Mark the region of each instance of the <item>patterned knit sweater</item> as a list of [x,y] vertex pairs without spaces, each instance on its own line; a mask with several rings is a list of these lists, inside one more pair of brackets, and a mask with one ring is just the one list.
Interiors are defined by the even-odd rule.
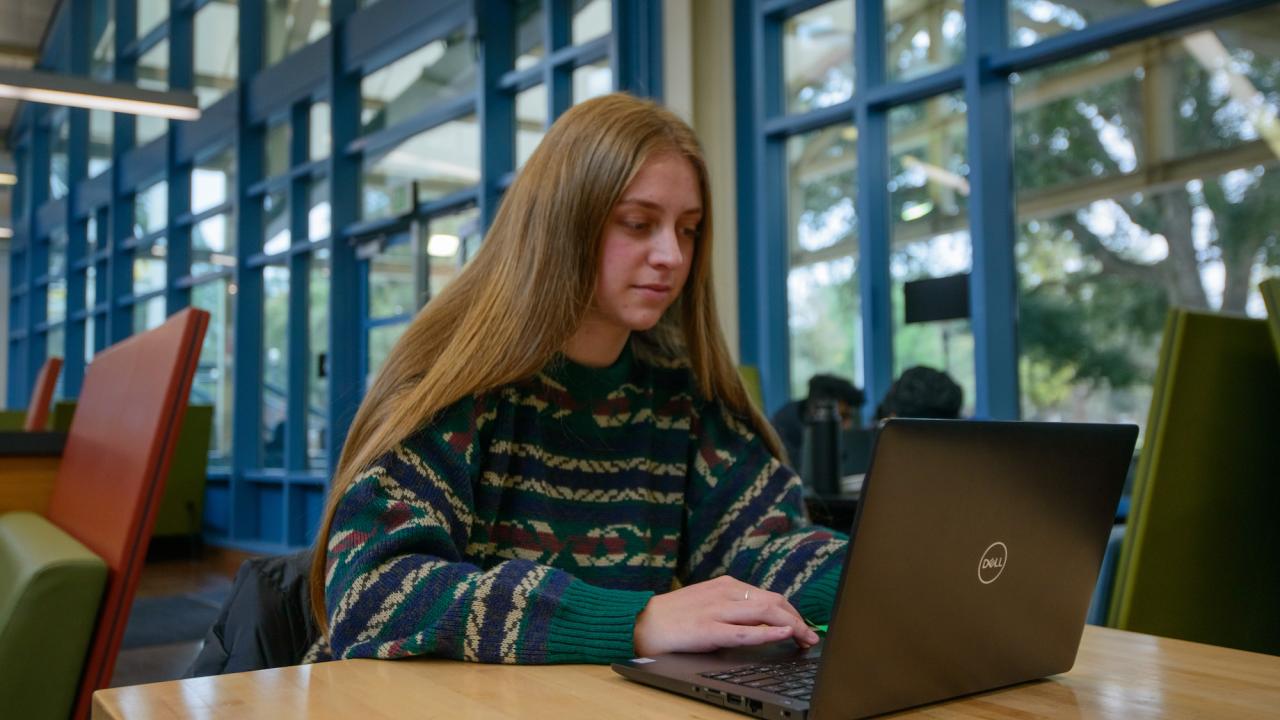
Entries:
[[778,462],[747,423],[699,396],[688,369],[653,367],[634,358],[629,347],[611,367],[594,370],[560,358],[539,375],[451,405],[384,457],[348,489],[338,505],[328,541],[326,592],[332,653],[341,658],[427,655],[494,663],[602,663],[632,657],[635,618],[654,594],[726,574],[784,595],[809,619],[822,624],[829,617],[846,540],[842,535],[807,525],[798,476]]

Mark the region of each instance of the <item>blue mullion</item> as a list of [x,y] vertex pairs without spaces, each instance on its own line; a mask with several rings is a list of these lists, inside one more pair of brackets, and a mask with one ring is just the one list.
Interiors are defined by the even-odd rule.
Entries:
[[248,189],[262,177],[264,166],[265,127],[250,122],[247,99],[250,81],[261,68],[263,60],[262,3],[246,3],[240,7],[238,30],[239,75],[238,84],[240,102],[237,112],[239,130],[236,139],[236,218],[237,236],[235,281],[237,290],[233,313],[233,325],[235,329],[231,464],[229,485],[230,501],[229,538],[236,540],[253,539],[257,524],[256,494],[245,479],[245,475],[261,466],[261,447],[263,288],[262,271],[249,269],[245,261],[260,249],[262,241],[262,202],[252,198]]
[[29,226],[28,235],[28,249],[26,253],[28,288],[25,326],[28,332],[24,356],[25,364],[20,376],[20,392],[23,406],[29,397],[37,374],[46,354],[45,343],[36,335],[36,328],[45,320],[47,305],[47,289],[35,284],[31,279],[48,274],[48,252],[47,229],[40,226],[37,209],[44,205],[49,193],[50,128],[48,122],[48,107],[41,107],[33,114],[34,126],[31,144],[31,183],[27,197]]
[[[769,139],[761,133],[767,118],[779,112],[782,97],[781,46],[781,20],[755,15],[752,47],[761,64],[756,75],[752,112],[757,135],[755,153],[758,160],[754,203],[756,214],[752,224],[756,229],[754,278],[748,277],[747,293],[743,297],[756,297],[756,362],[760,368],[766,412],[770,414],[790,399],[790,373],[788,307],[786,280],[789,263],[785,139]],[[755,282],[755,293],[749,292],[752,278]]]
[[841,122],[846,121],[856,113],[857,102],[852,99],[837,104],[811,110],[799,115],[778,115],[765,120],[761,131],[767,136],[785,136],[799,134]]
[[[179,133],[175,131],[179,122],[170,120],[165,138],[167,149],[166,175],[168,184],[167,207],[167,220],[168,239],[166,257],[166,313],[170,315],[190,305],[190,290],[177,282],[190,273],[191,225],[175,224],[172,219],[191,214],[191,164],[180,161]],[[170,0],[169,35],[169,87],[194,92],[194,17],[190,4],[182,0]]]
[[[63,377],[63,396],[78,397],[85,370],[85,324],[82,319],[74,322],[71,318],[73,311],[84,311],[86,272],[74,269],[86,254],[86,225],[76,217],[76,209],[79,203],[81,179],[87,175],[88,155],[88,110],[69,109],[68,185],[66,226],[68,241],[66,255],[66,314]],[[89,48],[91,37],[89,0],[70,0],[70,73],[78,75],[89,75]],[[91,212],[88,222],[97,221]]]
[[[1005,74],[1029,70],[1102,49],[1142,40],[1273,4],[1277,0],[1180,0],[1172,3],[1135,11],[1090,25],[1082,29],[1060,34],[1023,48],[1007,48],[1007,12],[998,20],[1005,33],[998,46],[987,47],[988,67],[992,73]],[[1003,0],[971,4],[983,6],[984,13],[998,6],[1003,12],[1005,6]],[[965,22],[969,39],[974,38],[974,28]],[[965,4],[966,21],[970,13],[969,3]],[[990,28],[983,28],[983,34],[990,32]]]
[[913,103],[945,93],[960,90],[964,82],[963,66],[952,66],[931,74],[909,80],[869,87],[859,92],[862,101],[865,105],[876,108],[885,108]]
[[662,0],[632,0],[628,2],[613,2],[612,7],[612,31],[610,35],[611,55],[614,89],[660,100],[663,96],[662,76],[663,70]]
[[[499,88],[500,79],[514,64],[514,27],[511,3],[506,0],[476,0],[476,17],[481,50],[478,69],[479,87],[477,105],[477,114],[481,132],[480,162],[481,178],[477,201],[480,212],[482,227],[487,229],[491,225],[500,202],[502,191],[497,180],[514,169],[515,153],[514,95]],[[544,42],[549,53],[549,38],[544,38]]]
[[556,64],[552,59],[556,52],[571,45],[571,14],[572,8],[569,0],[543,0],[544,35],[547,43],[548,58],[543,63],[543,81],[547,90],[547,113],[548,127],[563,112],[573,104],[572,91],[572,66],[567,64]]
[[[359,296],[359,268],[353,245],[331,236],[331,268],[329,302],[329,353],[330,387],[327,429],[330,471],[336,469],[347,432],[363,395],[360,344],[336,340],[360,335],[360,309],[353,300]],[[360,129],[360,77],[344,70],[342,59],[345,54],[345,27],[347,19],[355,12],[355,0],[334,0],[331,11],[334,46],[330,70],[331,87],[329,92],[334,151],[330,153],[331,205],[331,227],[334,231],[352,224],[359,216],[358,202],[361,195],[361,167],[359,159],[341,151],[357,137]]]
[[736,174],[737,204],[737,273],[739,340],[738,355],[740,364],[754,366],[764,374],[760,362],[760,321],[763,309],[756,293],[761,232],[756,226],[756,196],[759,159],[756,155],[759,128],[755,125],[756,94],[762,72],[761,59],[753,54],[753,35],[758,19],[754,2],[750,7],[738,6],[733,9],[733,37],[735,100],[735,152],[739,170]]
[[976,383],[975,414],[978,418],[1017,419],[1020,415],[1016,319],[1017,303],[1017,283],[1015,259],[1014,194],[1012,167],[1012,119],[1011,96],[1007,76],[986,68],[986,59],[1007,46],[1007,19],[1006,2],[965,3],[966,47],[964,65],[971,186],[969,205],[973,262],[969,285]]
[[[286,470],[293,471],[306,469],[307,384],[309,367],[309,253],[295,253],[289,259],[290,275],[287,328],[288,358],[284,461]],[[290,183],[290,229],[292,242],[298,246],[307,245],[309,234],[309,206],[308,199],[309,177],[295,177]],[[310,103],[297,103],[291,111],[292,129],[290,155],[290,165],[305,163],[308,159],[310,138],[309,117]],[[289,534],[289,515],[285,515],[286,538]]]
[[888,108],[871,106],[868,98],[885,85],[885,15],[882,2],[857,4],[855,23],[855,67],[857,90],[857,212],[859,219],[859,251],[858,268],[862,325],[863,383],[866,397],[874,399],[864,407],[864,420],[871,421],[878,399],[887,392],[893,381],[894,361],[890,264],[891,246],[891,224],[888,199],[889,151]]
[[6,386],[6,407],[19,407],[22,391],[20,379],[25,376],[24,358],[25,354],[25,336],[28,329],[19,310],[19,304],[26,299],[25,287],[29,286],[30,280],[27,264],[28,252],[23,251],[16,262],[14,258],[20,243],[30,248],[30,234],[31,228],[29,204],[24,201],[30,182],[29,158],[30,154],[29,140],[25,139],[16,145],[13,152],[14,168],[18,183],[11,190],[11,215],[14,237],[9,248],[10,258],[9,272],[10,291],[9,304],[6,310],[9,322],[9,334],[7,347],[9,363]]
[[[108,346],[132,335],[132,315],[128,308],[122,306],[117,300],[132,294],[132,251],[123,244],[132,236],[133,216],[133,195],[137,188],[126,185],[123,161],[135,144],[135,119],[132,114],[113,113],[113,145],[110,181],[109,233],[99,238],[101,245],[110,249],[110,257],[107,264],[106,298],[102,298],[109,307],[104,339]],[[136,76],[134,59],[125,52],[133,42],[136,29],[136,3],[120,2],[115,5],[116,23],[114,79],[118,82],[133,82]]]

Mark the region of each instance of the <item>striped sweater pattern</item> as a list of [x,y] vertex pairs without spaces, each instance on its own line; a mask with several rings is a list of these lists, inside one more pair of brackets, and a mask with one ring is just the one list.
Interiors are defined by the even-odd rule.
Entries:
[[821,623],[829,616],[846,542],[844,536],[807,524],[798,477],[774,458],[748,423],[698,395],[688,368],[653,366],[635,359],[628,348],[611,367],[591,369],[560,358],[534,377],[453,404],[379,460],[340,498],[327,543],[326,601],[334,656],[391,658],[425,655],[492,663],[605,663],[634,656],[632,637],[636,616],[655,593],[725,575],[783,594],[809,619]]

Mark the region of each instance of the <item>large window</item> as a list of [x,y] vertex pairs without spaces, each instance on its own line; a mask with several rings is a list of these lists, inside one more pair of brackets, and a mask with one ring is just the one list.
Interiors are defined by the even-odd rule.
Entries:
[[328,34],[330,27],[330,0],[268,0],[265,4],[266,65],[272,65],[298,49]]
[[433,41],[364,78],[361,83],[362,110],[361,115],[362,133],[368,133],[394,125],[420,112],[431,104],[454,98],[474,90],[476,78],[475,72],[474,49],[470,38],[460,30],[444,38]]
[[368,164],[364,176],[363,218],[370,219],[400,215],[413,209],[413,187],[416,182],[419,201],[437,199],[476,184],[479,180],[479,130],[474,116],[453,120],[412,137]]
[[213,0],[196,12],[194,19],[194,64],[195,76],[194,91],[202,108],[212,104],[234,88],[238,77],[238,0]]
[[1014,78],[1020,328],[1023,413],[1029,418],[1106,420],[1145,423],[1165,311],[1170,305],[1261,316],[1266,313],[1256,287],[1262,278],[1280,271],[1280,124],[1280,9],[1271,7],[1182,32],[1064,62]]

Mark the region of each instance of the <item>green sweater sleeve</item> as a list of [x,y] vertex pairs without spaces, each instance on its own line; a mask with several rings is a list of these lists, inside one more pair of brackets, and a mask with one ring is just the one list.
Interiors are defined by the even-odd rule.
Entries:
[[786,596],[808,620],[822,624],[829,619],[847,541],[844,535],[809,523],[804,511],[800,477],[776,459],[745,419],[732,415],[718,403],[710,402],[699,406],[691,426],[693,452],[686,505],[688,535],[686,556],[682,560],[687,582],[698,582],[726,574]]
[[472,484],[478,480],[485,413],[478,402],[466,399],[446,410],[430,424],[383,457],[344,493],[337,507],[327,545],[326,599],[332,652],[339,658],[429,655],[492,663],[604,663],[633,656],[634,621],[653,593],[596,587],[557,569],[515,558],[482,568],[467,560],[474,510]]

